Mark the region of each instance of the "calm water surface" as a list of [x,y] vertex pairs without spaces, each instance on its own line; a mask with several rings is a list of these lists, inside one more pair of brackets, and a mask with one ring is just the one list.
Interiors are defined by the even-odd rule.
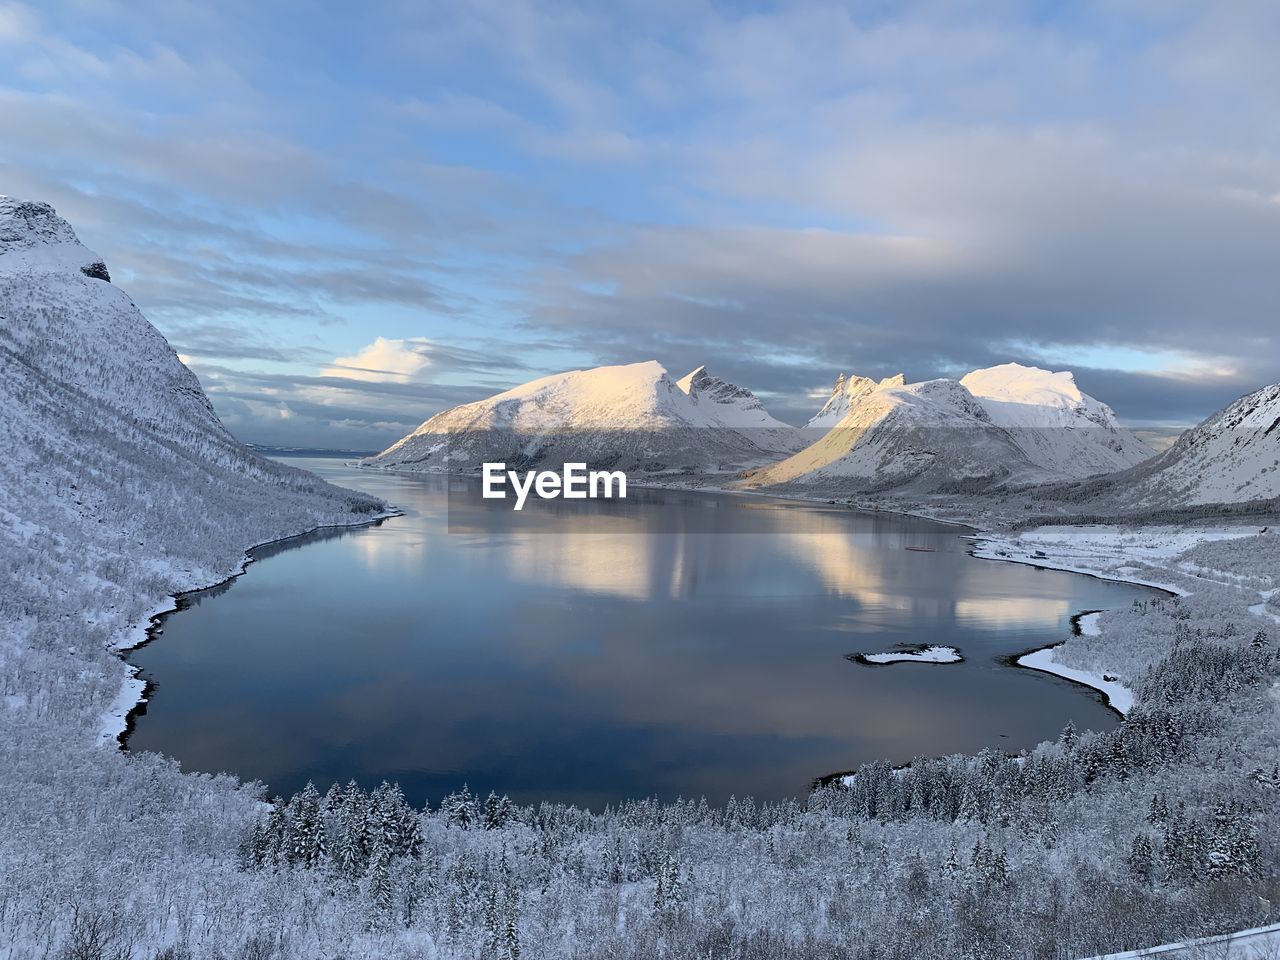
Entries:
[[[189,606],[165,619],[162,635],[130,657],[157,686],[128,746],[171,754],[190,769],[262,779],[277,793],[354,778],[366,784],[397,779],[411,799],[434,801],[463,785],[524,800],[561,799],[595,806],[643,795],[776,798],[802,793],[813,778],[883,757],[893,761],[989,747],[1016,750],[1057,734],[1069,718],[1081,727],[1111,728],[1116,718],[1088,691],[1040,673],[1005,666],[1000,657],[1067,637],[1074,612],[1122,605],[1145,592],[1135,587],[969,557],[958,529],[911,518],[724,495],[634,490],[626,503],[531,503],[522,514],[469,508],[445,494],[445,480],[380,475],[327,460],[293,460],[337,483],[384,496],[407,513],[380,525],[270,549],[230,586],[193,595]],[[966,659],[961,664],[863,667],[845,656],[924,642],[956,646]]]

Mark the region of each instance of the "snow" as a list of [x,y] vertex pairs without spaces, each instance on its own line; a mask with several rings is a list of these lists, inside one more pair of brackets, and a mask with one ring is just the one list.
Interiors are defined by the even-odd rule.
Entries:
[[828,429],[826,434],[792,457],[754,472],[747,481],[750,486],[797,484],[921,493],[940,490],[989,489],[1003,486],[1073,479],[1130,467],[1154,455],[1151,449],[1118,425],[1109,407],[1079,391],[1070,372],[1055,373],[1012,363],[972,372],[959,381],[943,379],[907,384],[901,375],[878,383],[867,378],[841,375],[825,405],[806,426]]
[[1079,390],[1071,371],[1052,372],[1011,362],[969,373],[959,381],[976,397],[994,424],[1007,429],[1029,459],[1050,474],[1062,478],[1076,478],[1128,468],[1154,456],[1155,451],[1119,425],[1111,408]]
[[1038,473],[1005,431],[995,426],[965,388],[953,380],[936,380],[913,384],[880,385],[860,395],[846,415],[821,438],[795,455],[749,474],[744,484],[751,487],[772,486],[791,483],[873,489],[889,487],[922,491],[960,483],[991,487],[1016,475],[1026,479]]
[[[1181,596],[1195,589],[1197,579],[1220,583],[1222,579],[1210,579],[1204,572],[1184,573],[1188,566],[1180,558],[1200,544],[1258,536],[1266,527],[1254,525],[1222,526],[1056,526],[1048,525],[1010,535],[983,534],[972,536],[974,557],[1032,565],[1157,588]],[[1115,710],[1125,715],[1133,706],[1132,692],[1117,670],[1092,670],[1060,663],[1058,656],[1062,643],[1018,657],[1017,665],[1050,673],[1099,690]],[[1081,636],[1102,637],[1104,612],[1092,612],[1081,616],[1076,624]],[[1265,612],[1266,591],[1262,603],[1249,607],[1250,612]]]
[[[1122,782],[1101,778],[1069,799],[1055,847],[1022,825],[1031,808],[1015,806],[1012,826],[983,808],[984,819],[862,815],[798,803],[740,804],[735,815],[703,805],[642,803],[599,815],[549,804],[498,830],[463,830],[437,810],[420,816],[428,853],[397,881],[397,894],[423,895],[411,927],[376,929],[369,905],[372,877],[348,892],[323,870],[240,868],[237,849],[261,807],[261,793],[228,777],[191,776],[163,757],[106,750],[142,687],[115,652],[139,642],[176,592],[215,583],[244,569],[246,546],[325,525],[369,522],[381,505],[255,455],[226,434],[192,375],[119,288],[80,269],[96,260],[50,207],[0,199],[0,606],[0,769],[0,900],[5,906],[0,953],[17,957],[69,955],[73,923],[97,922],[104,955],[275,956],[470,956],[488,950],[477,889],[500,894],[529,956],[619,955],[635,949],[689,956],[735,924],[730,951],[743,952],[761,930],[792,947],[813,936],[814,952],[836,952],[853,942],[899,950],[919,936],[919,905],[905,902],[906,854],[918,855],[938,911],[929,930],[944,955],[985,955],[945,920],[964,886],[938,883],[947,849],[1001,848],[1017,892],[1061,884],[1064,919],[1053,932],[1077,937],[1111,914],[1096,877],[1117,867],[1135,830],[1147,829],[1133,801],[1164,789],[1207,815],[1205,797],[1268,789],[1240,773],[1275,758],[1273,702],[1207,703],[1225,727],[1167,769],[1138,769]],[[975,554],[1167,586],[1184,594],[1197,631],[1243,612],[1272,617],[1274,550],[1268,536],[1230,557],[1214,543],[1261,533],[1257,526],[1202,529],[1058,527],[983,538]],[[751,412],[750,399],[717,384],[682,386],[646,364],[602,384],[583,378],[581,396],[619,388],[643,419],[672,408],[690,429]],[[1168,649],[1168,616],[1123,610],[1080,618],[1081,636],[1031,656],[1034,665],[1058,672],[1077,644],[1104,651],[1119,640],[1116,621],[1148,617],[1154,629],[1139,637],[1157,659]],[[1017,759],[949,757],[937,762],[973,777],[975,802],[999,781],[981,778],[985,767],[1062,760],[1062,746],[1050,742]],[[1185,931],[1185,890],[1159,885],[1143,894],[1152,929]],[[654,910],[654,860],[680,880],[681,921],[674,925]],[[537,418],[563,396],[563,384],[545,383],[494,414]],[[990,934],[1019,956],[1034,949],[1015,911],[992,911]],[[954,386],[912,386],[897,406],[968,408]],[[1273,927],[1236,933],[1229,946],[1276,948]],[[1257,804],[1252,814],[1264,839],[1275,835],[1274,804]],[[1172,944],[1156,953],[1202,955],[1204,945]],[[1240,442],[1272,443],[1263,422]],[[1233,454],[1203,461],[1214,468],[1246,462]],[[892,896],[850,899],[848,890],[880,890]],[[748,913],[731,914],[722,904],[751,904]],[[1078,670],[1082,683],[1098,681],[1097,671]],[[848,782],[881,787],[867,774]],[[725,453],[749,453],[731,439]],[[909,768],[884,777],[908,781]],[[1258,922],[1241,909],[1236,923]]]
[[780,431],[789,434],[795,429],[768,414],[762,403],[751,391],[711,375],[705,365],[697,368],[676,382],[677,387],[688,396],[695,406],[701,408],[713,421],[712,426],[724,426],[736,429]]
[[859,654],[857,660],[874,664],[889,664],[901,662],[915,662],[945,664],[961,662],[963,658],[954,647],[939,645],[930,645],[921,649],[871,654]]
[[839,423],[862,398],[877,389],[903,385],[905,381],[902,373],[877,382],[868,378],[852,374],[846,375],[841,373],[836,380],[831,393],[824,405],[805,425],[806,431],[827,430]]
[[1057,662],[1053,656],[1057,646],[1053,646],[1020,656],[1016,661],[1019,666],[1044,671],[1092,688],[1102,693],[1111,707],[1123,715],[1131,710],[1134,702],[1132,692],[1124,683],[1114,679],[1108,680],[1102,674],[1068,667]]
[[540,378],[480,401],[455,407],[434,416],[365,465],[424,471],[475,470],[480,463],[504,461],[516,454],[548,464],[580,461],[630,472],[667,473],[677,472],[724,473],[768,462],[803,445],[799,431],[769,416],[758,399],[747,390],[708,374],[702,366],[677,383],[656,360],[572,371]]
[[1248,607],[1249,612],[1254,615],[1268,618],[1280,624],[1280,614],[1268,609],[1268,604],[1270,600],[1280,592],[1280,588],[1267,590],[1262,592],[1261,595],[1263,599],[1259,602]]
[[1014,363],[976,370],[962,377],[960,381],[983,405],[995,423],[1008,427],[1075,426],[1082,417],[1103,425],[1116,426],[1114,414],[1107,406],[1082,393],[1076,385],[1073,374],[1068,371],[1054,372]]
[[1162,508],[1253,501],[1280,497],[1280,384],[1271,384],[1235,401],[1197,426],[1183,433],[1173,445],[1156,457],[1133,468],[1083,484],[1077,495],[1123,509]]
[[1229,526],[1113,525],[1046,525],[1012,535],[984,533],[969,537],[974,544],[973,555],[981,558],[1023,563],[1061,571],[1081,573],[1104,579],[1129,582],[1181,594],[1189,589],[1187,577],[1169,577],[1174,560],[1200,543],[1253,536],[1262,532],[1263,526],[1246,524]]
[[[69,808],[86,801],[82,791],[103,780],[147,798],[146,763],[128,763],[112,749],[146,685],[116,653],[143,641],[153,617],[174,607],[173,594],[214,584],[242,567],[246,546],[332,524],[366,523],[378,516],[379,501],[328,485],[312,475],[265,459],[234,440],[216,417],[196,378],[121,289],[109,282],[96,254],[79,244],[72,228],[48,205],[0,197],[0,503],[0,672],[5,678],[5,710],[0,712],[0,754],[7,791],[41,797],[48,788],[48,758],[55,758],[60,774],[58,801]],[[102,810],[95,814],[102,843],[113,847],[129,826]],[[8,802],[4,834],[18,838],[40,829]],[[204,790],[211,809],[240,803],[238,791],[218,793],[197,780],[177,795]],[[169,794],[147,800],[151,815],[180,820],[184,813]],[[94,867],[110,875],[115,866],[101,851]]]

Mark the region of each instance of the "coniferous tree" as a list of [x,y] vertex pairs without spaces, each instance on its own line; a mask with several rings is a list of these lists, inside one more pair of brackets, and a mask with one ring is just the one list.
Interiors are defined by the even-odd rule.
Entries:
[[1127,864],[1130,874],[1141,883],[1150,883],[1154,877],[1155,867],[1155,857],[1153,845],[1149,836],[1143,832],[1139,832],[1133,839],[1127,860]]

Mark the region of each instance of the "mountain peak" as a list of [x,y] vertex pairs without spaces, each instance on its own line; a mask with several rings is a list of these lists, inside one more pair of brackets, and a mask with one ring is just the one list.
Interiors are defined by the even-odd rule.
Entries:
[[793,451],[803,444],[796,430],[770,417],[752,392],[706,373],[701,366],[676,383],[656,360],[638,363],[571,371],[541,378],[496,395],[438,413],[368,463],[430,472],[478,469],[478,463],[520,455],[525,463],[587,462],[646,472],[731,472]]
[[1093,495],[1118,502],[1127,509],[1183,507],[1191,505],[1242,502],[1280,497],[1280,471],[1275,468],[1280,459],[1280,382],[1262,388],[1239,399],[1181,435],[1177,442],[1162,454],[1131,469],[1095,480],[1087,489]]
[[1088,398],[1080,390],[1071,371],[1053,371],[1012,362],[970,372],[959,381],[976,396],[1004,402],[1044,404],[1060,406],[1083,404]]
[[902,386],[905,381],[902,374],[876,382],[872,379],[851,373],[847,374],[842,372],[838,375],[829,397],[822,408],[805,425],[806,429],[828,429],[843,419],[857,400],[880,388]]
[[57,214],[52,206],[43,202],[21,200],[0,194],[0,264],[11,270],[44,271],[78,270],[92,279],[111,281],[104,261],[81,245],[71,225]]
[[0,194],[0,254],[36,247],[41,245],[78,242],[75,232],[68,222],[59,216],[51,205],[42,202],[21,200]]
[[677,381],[677,385],[681,390],[687,394],[694,395],[697,389],[702,383],[713,379],[707,372],[706,365],[700,365],[689,373]]

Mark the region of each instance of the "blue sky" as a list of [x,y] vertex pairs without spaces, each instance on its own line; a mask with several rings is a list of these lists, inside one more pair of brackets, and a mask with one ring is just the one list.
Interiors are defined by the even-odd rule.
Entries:
[[558,369],[657,358],[678,376],[699,363],[758,392],[782,419],[804,420],[839,371],[924,379],[1011,359],[1076,370],[1080,384],[1134,424],[1184,424],[1280,375],[1274,317],[1280,249],[1280,5],[1264,2],[963,3],[428,3],[0,2],[0,192],[53,202],[200,376],[224,421],[244,440],[376,449],[438,410]]

